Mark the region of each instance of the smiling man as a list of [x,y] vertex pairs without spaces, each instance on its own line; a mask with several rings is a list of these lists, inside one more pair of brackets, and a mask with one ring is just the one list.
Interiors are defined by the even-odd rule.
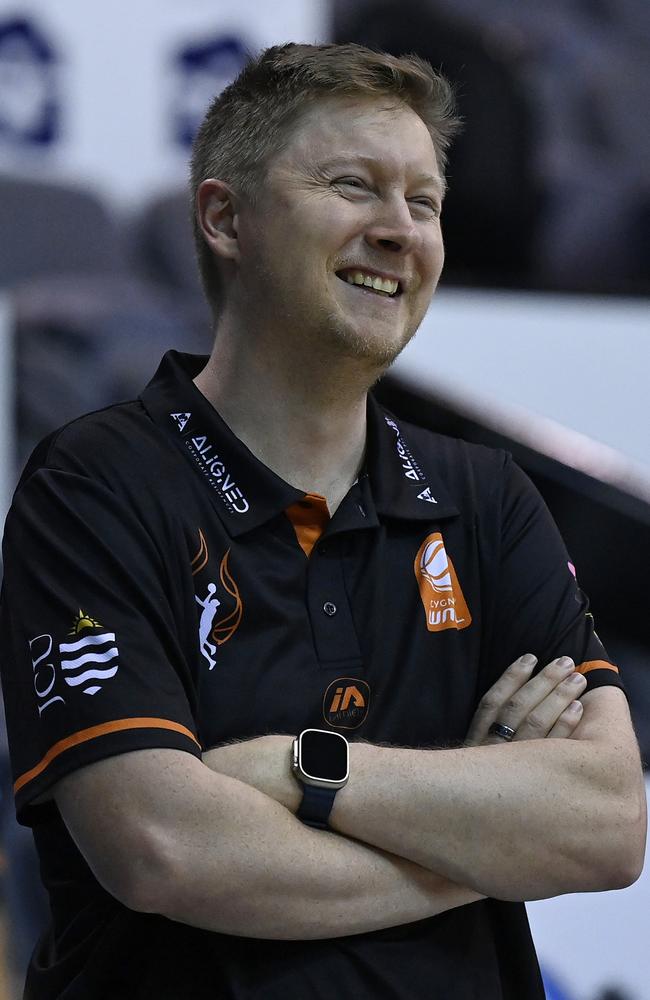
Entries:
[[169,353],[140,399],[77,420],[39,445],[21,479],[6,527],[1,659],[19,820],[32,825],[52,903],[52,925],[34,952],[24,995],[29,998],[299,1000],[426,1000],[542,1000],[544,994],[522,902],[528,899],[628,885],[640,874],[645,838],[645,803],[639,758],[620,675],[598,638],[565,548],[538,494],[508,457],[405,424],[379,407],[369,390],[418,329],[441,275],[445,152],[456,126],[449,86],[421,59],[391,57],[358,47],[286,45],[264,51],[211,105],[195,144],[191,177],[197,249],[206,294],[214,310],[216,339],[210,359]]
[[[412,337],[425,315],[443,266],[444,255],[440,219],[444,188],[431,135],[419,114],[403,103],[362,94],[353,98],[345,95],[325,97],[298,117],[251,198],[224,180],[210,179],[198,183],[197,206],[201,235],[222,270],[224,287],[214,353],[195,383],[238,435],[264,463],[292,484],[326,497],[332,515],[360,471],[366,444],[366,392]],[[273,434],[268,434],[268,414],[274,414]]]

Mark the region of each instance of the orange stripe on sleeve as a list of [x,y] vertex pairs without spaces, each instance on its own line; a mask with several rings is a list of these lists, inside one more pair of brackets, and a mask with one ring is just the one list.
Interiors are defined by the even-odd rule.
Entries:
[[596,660],[592,661],[586,661],[576,666],[576,671],[580,673],[585,674],[594,669],[607,669],[619,673],[618,667],[606,661],[600,660]]
[[133,729],[152,728],[175,731],[188,737],[200,748],[199,742],[189,729],[178,723],[163,719],[142,717],[112,721],[82,730],[54,744],[37,765],[19,777],[14,785],[14,794],[44,771],[55,758],[68,749],[107,734]]

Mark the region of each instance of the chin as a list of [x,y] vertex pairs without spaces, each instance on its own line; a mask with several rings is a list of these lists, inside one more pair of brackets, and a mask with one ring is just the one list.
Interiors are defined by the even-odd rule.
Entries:
[[336,324],[336,330],[330,329],[330,333],[340,356],[366,362],[371,368],[383,370],[393,363],[410,340],[413,334],[405,331],[388,336],[352,328],[346,324]]

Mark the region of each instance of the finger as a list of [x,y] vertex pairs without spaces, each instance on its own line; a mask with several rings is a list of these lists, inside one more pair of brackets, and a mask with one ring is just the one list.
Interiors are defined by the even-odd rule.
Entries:
[[574,700],[582,694],[586,687],[587,682],[585,676],[575,671],[571,676],[565,679],[531,710],[529,714],[517,728],[516,739],[521,740],[546,738],[561,716]]
[[555,724],[548,734],[547,738],[567,738],[571,736],[581,721],[584,707],[580,701],[573,701],[560,716]]
[[567,657],[560,657],[546,665],[540,672],[517,691],[503,704],[499,711],[496,721],[517,731],[534,709],[540,704],[561,684],[575,671],[574,661]]
[[527,653],[515,660],[504,672],[497,682],[483,695],[473,718],[465,741],[466,745],[479,745],[487,738],[490,726],[496,721],[498,715],[502,708],[529,680],[532,672],[537,662],[537,658],[532,653]]

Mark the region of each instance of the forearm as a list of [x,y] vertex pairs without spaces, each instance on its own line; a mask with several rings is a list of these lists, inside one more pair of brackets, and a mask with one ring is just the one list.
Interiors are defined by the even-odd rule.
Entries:
[[[514,743],[510,745],[427,751],[351,744],[351,777],[348,785],[338,793],[330,820],[332,829],[406,858],[487,895],[510,900],[543,898],[567,892],[612,888],[625,883],[625,872],[618,867],[642,805],[632,797],[623,807],[616,777],[620,763],[596,744],[574,740],[549,740]],[[603,775],[609,775],[609,787],[603,784]]]
[[[628,707],[620,692],[604,694],[602,690],[584,695],[585,713],[572,739],[521,740],[505,745],[438,750],[387,748],[351,742],[351,776],[348,784],[337,793],[329,824],[336,832],[400,856],[483,895],[512,900],[542,898],[574,891],[600,890],[629,884],[638,877],[644,853],[646,818],[645,793],[637,745],[629,721]],[[219,747],[204,756],[211,767],[253,786],[295,813],[303,794],[290,772],[291,736],[269,736],[239,744]]]
[[181,829],[182,850],[175,848],[171,892],[167,892],[162,906],[154,906],[172,919],[210,930],[249,937],[288,939],[328,938],[355,934],[412,922],[479,899],[480,895],[407,861],[337,835],[307,828],[284,807],[251,787],[226,776],[210,774],[210,793],[195,801],[192,822]]

